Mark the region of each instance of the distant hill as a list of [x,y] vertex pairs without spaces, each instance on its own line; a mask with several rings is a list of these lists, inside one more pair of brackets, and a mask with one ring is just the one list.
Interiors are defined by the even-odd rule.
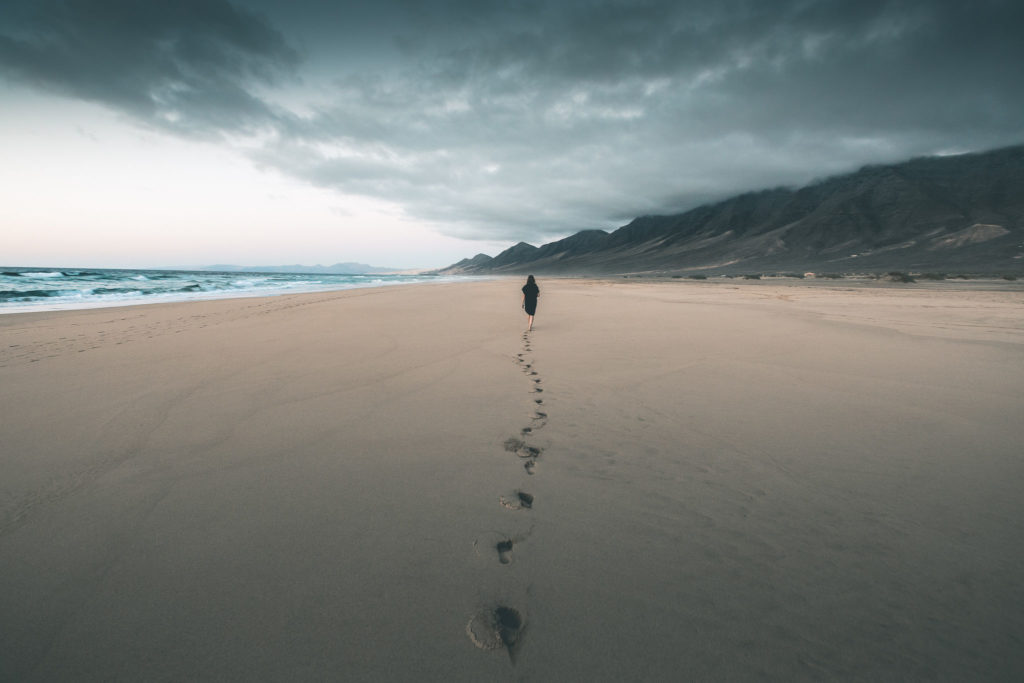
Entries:
[[596,274],[631,273],[695,273],[722,274],[800,270],[858,272],[897,270],[1014,273],[1024,272],[1024,145],[987,152],[952,156],[919,158],[898,164],[869,166],[798,189],[778,188],[744,194],[675,215],[640,217],[614,231],[586,230],[538,248],[522,242],[492,258],[481,253],[438,272],[476,274],[501,273]]
[[399,269],[376,267],[359,263],[346,262],[348,263],[338,263],[330,266],[316,265],[312,266],[298,265],[263,266],[244,266],[225,264],[218,264],[200,267],[195,269],[203,271],[236,272],[265,273],[320,274],[343,274],[350,275],[394,273]]

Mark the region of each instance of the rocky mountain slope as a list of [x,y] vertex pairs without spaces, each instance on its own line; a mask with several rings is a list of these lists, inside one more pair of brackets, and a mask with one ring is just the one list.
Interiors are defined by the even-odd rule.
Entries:
[[798,271],[868,272],[894,269],[1016,273],[1024,271],[1024,145],[981,153],[916,159],[893,165],[868,166],[850,174],[835,177],[798,189],[779,188],[749,193],[675,215],[641,217],[610,233],[600,230],[586,230],[538,248],[522,242],[492,258],[482,253],[454,264],[440,272],[476,274],[501,273],[596,274],[627,273],[736,273]]

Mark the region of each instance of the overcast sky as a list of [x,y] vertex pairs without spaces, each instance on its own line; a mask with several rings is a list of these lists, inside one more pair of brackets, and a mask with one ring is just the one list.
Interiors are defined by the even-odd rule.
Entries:
[[492,254],[520,240],[538,244],[587,228],[613,229],[639,215],[679,212],[747,190],[804,183],[868,164],[1024,143],[1024,2],[1007,1],[735,0],[576,1],[396,0],[350,3],[321,0],[5,0],[0,6],[0,261],[4,265],[160,266],[225,262],[251,264],[361,262],[398,267],[438,267],[481,251]]

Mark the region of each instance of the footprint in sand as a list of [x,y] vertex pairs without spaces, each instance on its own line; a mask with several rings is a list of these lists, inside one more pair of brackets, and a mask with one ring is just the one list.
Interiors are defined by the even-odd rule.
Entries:
[[534,446],[525,445],[516,451],[516,455],[521,458],[538,459],[542,452],[542,449]]
[[525,446],[525,442],[515,437],[509,437],[504,443],[504,449],[509,452],[515,452],[524,446]]
[[511,452],[522,458],[538,458],[544,449],[538,447],[529,445],[516,437],[509,437],[504,443],[504,447],[506,451]]
[[501,505],[511,510],[532,509],[534,499],[534,495],[521,491],[516,491],[514,495],[502,496],[499,498]]
[[467,624],[466,629],[467,634],[475,646],[484,650],[495,650],[503,647],[507,649],[511,659],[514,654],[514,649],[519,642],[525,626],[525,620],[518,610],[500,604],[498,607],[484,609],[473,616]]
[[498,554],[499,560],[501,564],[511,564],[511,555],[513,546],[513,542],[510,538],[505,540],[499,541],[496,545],[496,549]]

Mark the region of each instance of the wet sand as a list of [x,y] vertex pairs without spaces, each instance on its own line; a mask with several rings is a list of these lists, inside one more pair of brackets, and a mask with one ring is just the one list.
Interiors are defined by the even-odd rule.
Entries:
[[939,286],[920,288],[543,279],[535,331],[524,336],[518,280],[414,286],[253,299],[0,316],[0,680],[1018,680],[1024,673],[1024,501],[1024,293]]

